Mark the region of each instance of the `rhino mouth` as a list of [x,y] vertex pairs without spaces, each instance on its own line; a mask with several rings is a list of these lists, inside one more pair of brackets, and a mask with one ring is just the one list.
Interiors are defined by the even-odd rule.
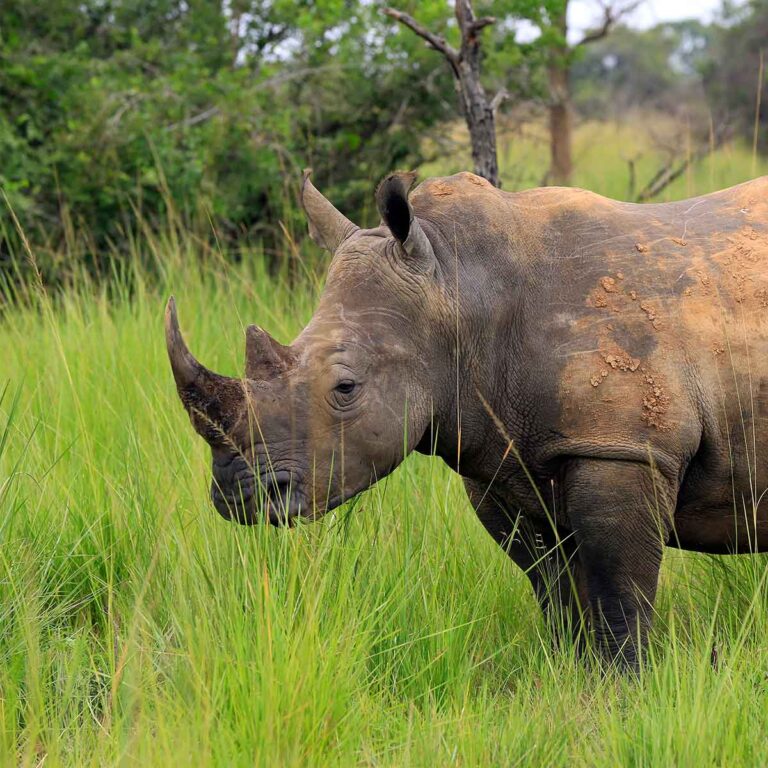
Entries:
[[277,469],[261,474],[257,477],[244,461],[236,459],[223,465],[214,466],[214,477],[211,486],[211,500],[215,508],[224,519],[246,525],[252,525],[267,522],[275,526],[291,526],[307,506],[299,489],[295,475],[289,470]]

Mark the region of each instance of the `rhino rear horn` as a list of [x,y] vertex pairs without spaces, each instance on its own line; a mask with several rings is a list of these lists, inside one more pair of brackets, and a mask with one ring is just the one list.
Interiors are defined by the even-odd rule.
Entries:
[[308,220],[310,236],[316,244],[332,253],[336,251],[340,244],[360,229],[341,213],[315,188],[310,179],[311,169],[306,169],[303,174],[303,179],[301,191],[301,203]]
[[246,330],[245,374],[248,379],[263,380],[279,374],[287,368],[289,361],[289,348],[278,343],[263,329],[255,325],[250,325]]
[[376,201],[379,212],[384,222],[401,245],[408,263],[421,272],[431,272],[435,262],[435,255],[432,246],[414,213],[408,197],[417,175],[413,172],[399,172],[388,175],[379,185],[376,192]]
[[230,430],[242,414],[245,403],[245,394],[242,381],[214,373],[197,361],[188,348],[180,331],[174,297],[170,297],[165,311],[165,331],[167,350],[179,397],[188,412],[193,426],[209,443],[216,445],[226,440]]

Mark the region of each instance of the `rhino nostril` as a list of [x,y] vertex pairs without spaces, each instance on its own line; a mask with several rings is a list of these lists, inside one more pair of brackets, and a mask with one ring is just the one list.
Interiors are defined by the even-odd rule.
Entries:
[[291,473],[287,471],[275,471],[261,477],[261,483],[266,499],[273,504],[283,507],[288,507],[291,491]]

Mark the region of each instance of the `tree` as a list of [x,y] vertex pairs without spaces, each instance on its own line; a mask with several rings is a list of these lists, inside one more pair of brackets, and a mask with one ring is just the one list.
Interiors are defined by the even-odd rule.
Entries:
[[[396,41],[386,34],[392,25],[366,0],[112,0],[5,0],[0,8],[0,187],[46,270],[45,255],[67,247],[71,255],[97,268],[103,255],[127,248],[138,226],[162,227],[172,215],[202,238],[216,239],[236,253],[247,244],[260,244],[273,254],[285,253],[281,240],[299,218],[294,195],[301,168],[312,164],[321,183],[349,214],[364,220],[371,185],[393,167],[422,163],[422,138],[451,115],[452,85],[432,75],[443,67],[415,36],[400,35]],[[15,227],[4,198],[0,195],[0,257],[14,250]],[[52,260],[46,277],[53,279],[79,260]]]
[[[641,0],[602,0],[602,18],[600,24],[585,33],[579,42],[570,43],[567,19],[569,0],[479,0],[476,5],[492,9],[495,15],[476,18],[469,0],[455,0],[455,12],[461,39],[458,50],[447,43],[446,39],[421,21],[401,11],[388,9],[384,12],[409,28],[443,54],[451,67],[460,94],[463,114],[469,130],[476,172],[497,184],[498,176],[495,153],[495,111],[506,90],[525,91],[529,97],[535,93],[541,72],[545,81],[542,90],[549,112],[550,164],[545,180],[550,183],[569,184],[572,171],[572,122],[571,69],[584,47],[606,37],[621,19],[637,7]],[[508,65],[505,73],[515,84],[504,83],[491,99],[480,82],[480,62],[487,71],[488,57],[481,54],[478,31],[493,24],[498,31],[494,45],[509,54],[517,73]],[[524,45],[515,41],[515,22],[526,21],[537,27],[540,34],[534,42]],[[432,3],[420,3],[420,14],[432,9]],[[492,68],[500,68],[498,58],[493,56]]]
[[684,109],[688,114],[693,108],[697,121],[709,124],[700,69],[709,56],[715,28],[696,20],[660,23],[648,29],[639,30],[620,25],[606,38],[588,47],[574,63],[571,74],[571,89],[575,107],[579,112],[603,119],[618,119],[632,109],[652,110],[674,115]]
[[569,31],[567,19],[569,0],[550,0],[540,5],[535,16],[531,20],[539,26],[547,53],[548,104],[550,144],[550,166],[546,179],[547,183],[566,185],[570,183],[573,168],[572,151],[572,127],[573,113],[571,89],[571,70],[575,59],[583,47],[607,37],[620,19],[639,6],[640,0],[618,0],[614,2],[605,2],[602,6],[603,18],[598,26],[586,32],[582,38],[574,44],[568,42]]
[[481,55],[480,32],[497,21],[492,16],[476,17],[470,0],[455,0],[455,14],[460,34],[460,45],[458,49],[449,44],[444,37],[432,32],[407,13],[391,8],[385,8],[384,13],[410,29],[427,42],[429,46],[443,55],[448,62],[458,87],[463,113],[469,133],[475,173],[485,178],[496,187],[500,186],[496,144],[495,111],[507,93],[502,88],[490,99],[481,82]]
[[736,131],[753,143],[756,149],[768,150],[768,100],[764,93],[768,72],[768,0],[752,0],[742,5],[724,4],[725,23],[717,29],[709,58],[702,66],[703,79],[709,103],[716,119],[728,121]]

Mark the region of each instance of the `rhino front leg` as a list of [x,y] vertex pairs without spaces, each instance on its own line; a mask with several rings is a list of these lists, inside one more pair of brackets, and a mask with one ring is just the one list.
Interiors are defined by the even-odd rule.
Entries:
[[567,518],[575,533],[580,564],[585,576],[591,620],[599,650],[608,659],[633,668],[638,665],[650,626],[663,549],[668,537],[674,497],[673,485],[651,466],[637,462],[593,459],[579,459],[569,462],[564,477],[564,499]]
[[464,478],[466,490],[480,521],[495,540],[527,575],[552,633],[556,644],[569,636],[581,647],[585,632],[584,611],[587,605],[586,581],[578,558],[576,540],[573,535],[556,528],[542,514],[541,518],[508,512],[480,483]]

